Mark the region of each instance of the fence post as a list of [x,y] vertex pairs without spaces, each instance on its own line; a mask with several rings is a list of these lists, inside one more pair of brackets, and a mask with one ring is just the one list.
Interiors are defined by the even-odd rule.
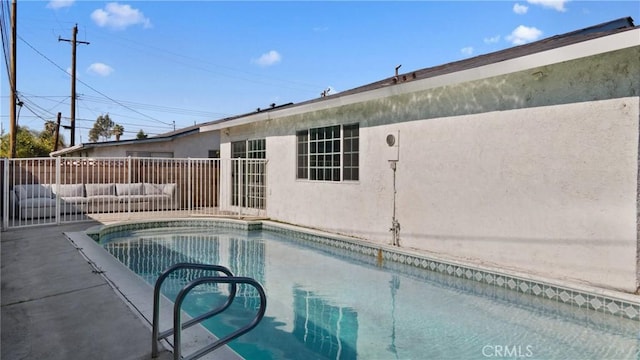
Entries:
[[[61,159],[59,156],[55,158],[55,178],[54,185],[56,190],[60,189],[61,178],[60,180],[61,174]],[[60,196],[56,196],[56,211],[55,215],[56,219],[56,225],[59,225],[60,223],[61,210],[60,205],[61,207],[61,201]]]
[[244,166],[246,163],[244,159],[238,158],[237,163],[238,161],[239,175],[237,179],[238,186],[237,184],[238,192],[238,218],[242,217],[243,214],[244,188],[243,186],[245,182],[244,179]]
[[[131,186],[132,178],[132,161],[131,156],[127,156],[127,186]],[[130,219],[131,213],[131,196],[130,192],[128,192],[127,197],[127,204],[128,202],[127,209],[128,216]]]
[[191,182],[193,181],[191,171],[191,157],[187,158],[187,211],[190,215],[193,210],[191,208],[192,205],[191,200]]
[[3,162],[4,163],[3,172],[3,187],[2,191],[3,197],[3,229],[7,229],[9,224],[9,205],[10,201],[9,186],[9,159],[5,158]]
[[267,160],[263,160],[263,166],[262,183],[263,181],[262,188],[262,197],[263,207],[262,212],[263,210],[263,216],[267,216],[268,211],[267,210],[267,206],[268,180],[268,158]]

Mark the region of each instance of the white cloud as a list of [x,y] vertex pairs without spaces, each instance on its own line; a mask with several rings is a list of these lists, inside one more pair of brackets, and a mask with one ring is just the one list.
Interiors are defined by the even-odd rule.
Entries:
[[515,45],[521,45],[530,42],[534,41],[540,38],[542,34],[542,31],[534,27],[529,27],[521,25],[514,29],[510,35],[505,38]]
[[465,47],[460,50],[462,54],[467,55],[467,56],[472,55],[474,51],[473,47]]
[[569,2],[569,0],[527,0],[528,3],[541,6],[547,8],[555,9],[557,11],[564,12],[566,11],[565,4]]
[[520,3],[516,3],[515,5],[514,3],[513,9],[514,13],[519,14],[526,14],[528,10],[528,6],[519,4]]
[[49,1],[46,7],[49,8],[54,9],[58,9],[72,6],[75,1],[76,0],[52,0],[50,1]]
[[488,38],[484,38],[484,42],[487,44],[499,43],[498,42],[500,41],[501,37],[500,35],[496,35],[496,36]]
[[113,68],[103,63],[93,63],[88,67],[87,72],[93,74],[105,77],[110,75],[114,70]]
[[262,55],[257,59],[254,59],[253,62],[260,66],[266,67],[269,66],[274,65],[278,63],[282,60],[282,56],[276,51],[272,50]]
[[129,5],[123,5],[113,2],[107,4],[104,9],[97,9],[91,13],[91,18],[99,27],[109,27],[118,30],[122,30],[132,25],[136,25],[140,24],[147,28],[151,27],[151,23],[149,19],[145,17],[141,11],[133,8]]

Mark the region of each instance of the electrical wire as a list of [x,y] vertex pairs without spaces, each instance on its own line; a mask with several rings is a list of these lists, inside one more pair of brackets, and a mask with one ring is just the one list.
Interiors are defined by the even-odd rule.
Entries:
[[[110,100],[114,103],[120,105],[128,110],[138,114],[149,119],[153,121],[162,123],[166,125],[174,125],[171,123],[167,123],[147,115],[121,103],[96,89],[82,80],[75,79],[80,83],[97,93]],[[34,51],[67,75],[69,75],[67,71],[53,61],[20,36],[17,37]]]
[[[126,42],[134,44],[140,47],[132,46],[125,44],[125,46],[143,53],[146,52],[141,48],[147,48],[161,54],[167,54],[173,57],[187,60],[198,63],[204,64],[205,66],[194,65],[183,61],[171,60],[173,63],[226,77],[253,83],[268,85],[277,85],[282,88],[287,88],[295,90],[314,91],[325,88],[324,86],[285,79],[275,78],[242,70],[228,66],[213,63],[209,61],[188,56],[129,39],[111,34],[107,37],[98,33],[93,36],[101,37],[112,41],[116,39],[120,40],[122,44]],[[225,69],[232,72],[248,75],[248,77],[228,74],[215,70],[218,69]],[[262,80],[257,79],[262,78]]]
[[[206,117],[227,116],[230,114],[196,110],[171,107],[133,102],[134,101],[116,100],[122,104],[126,104],[129,106],[152,111],[157,111],[167,113],[172,113],[184,115],[189,116],[202,116]],[[93,102],[98,103],[108,103],[108,101],[102,98],[88,95],[82,95],[78,97],[84,100]]]

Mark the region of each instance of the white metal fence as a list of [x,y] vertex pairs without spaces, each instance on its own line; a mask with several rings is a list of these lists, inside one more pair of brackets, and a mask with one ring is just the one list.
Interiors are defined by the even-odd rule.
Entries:
[[4,159],[0,164],[2,168],[2,228],[72,222],[91,219],[118,220],[182,216],[213,215],[266,216],[266,159],[181,159],[129,158],[56,158]]

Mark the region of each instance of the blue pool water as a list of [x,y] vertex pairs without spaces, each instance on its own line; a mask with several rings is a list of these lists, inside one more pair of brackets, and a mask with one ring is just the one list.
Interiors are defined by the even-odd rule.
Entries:
[[[264,286],[269,302],[264,320],[251,332],[231,342],[230,347],[247,359],[599,359],[637,359],[640,355],[640,323],[468,280],[392,263],[377,263],[375,258],[344,254],[334,249],[265,231],[240,231],[185,228],[170,228],[122,233],[103,245],[109,252],[151,284],[165,268],[178,262],[194,262],[225,265],[236,275],[255,278]],[[240,287],[233,307],[203,324],[219,338],[242,326],[252,318],[259,300],[256,290]],[[191,315],[198,315],[226,300],[227,285],[209,285],[198,288],[188,297],[184,307]],[[203,274],[187,270],[179,276],[169,278],[162,292],[172,300],[187,281]]]

